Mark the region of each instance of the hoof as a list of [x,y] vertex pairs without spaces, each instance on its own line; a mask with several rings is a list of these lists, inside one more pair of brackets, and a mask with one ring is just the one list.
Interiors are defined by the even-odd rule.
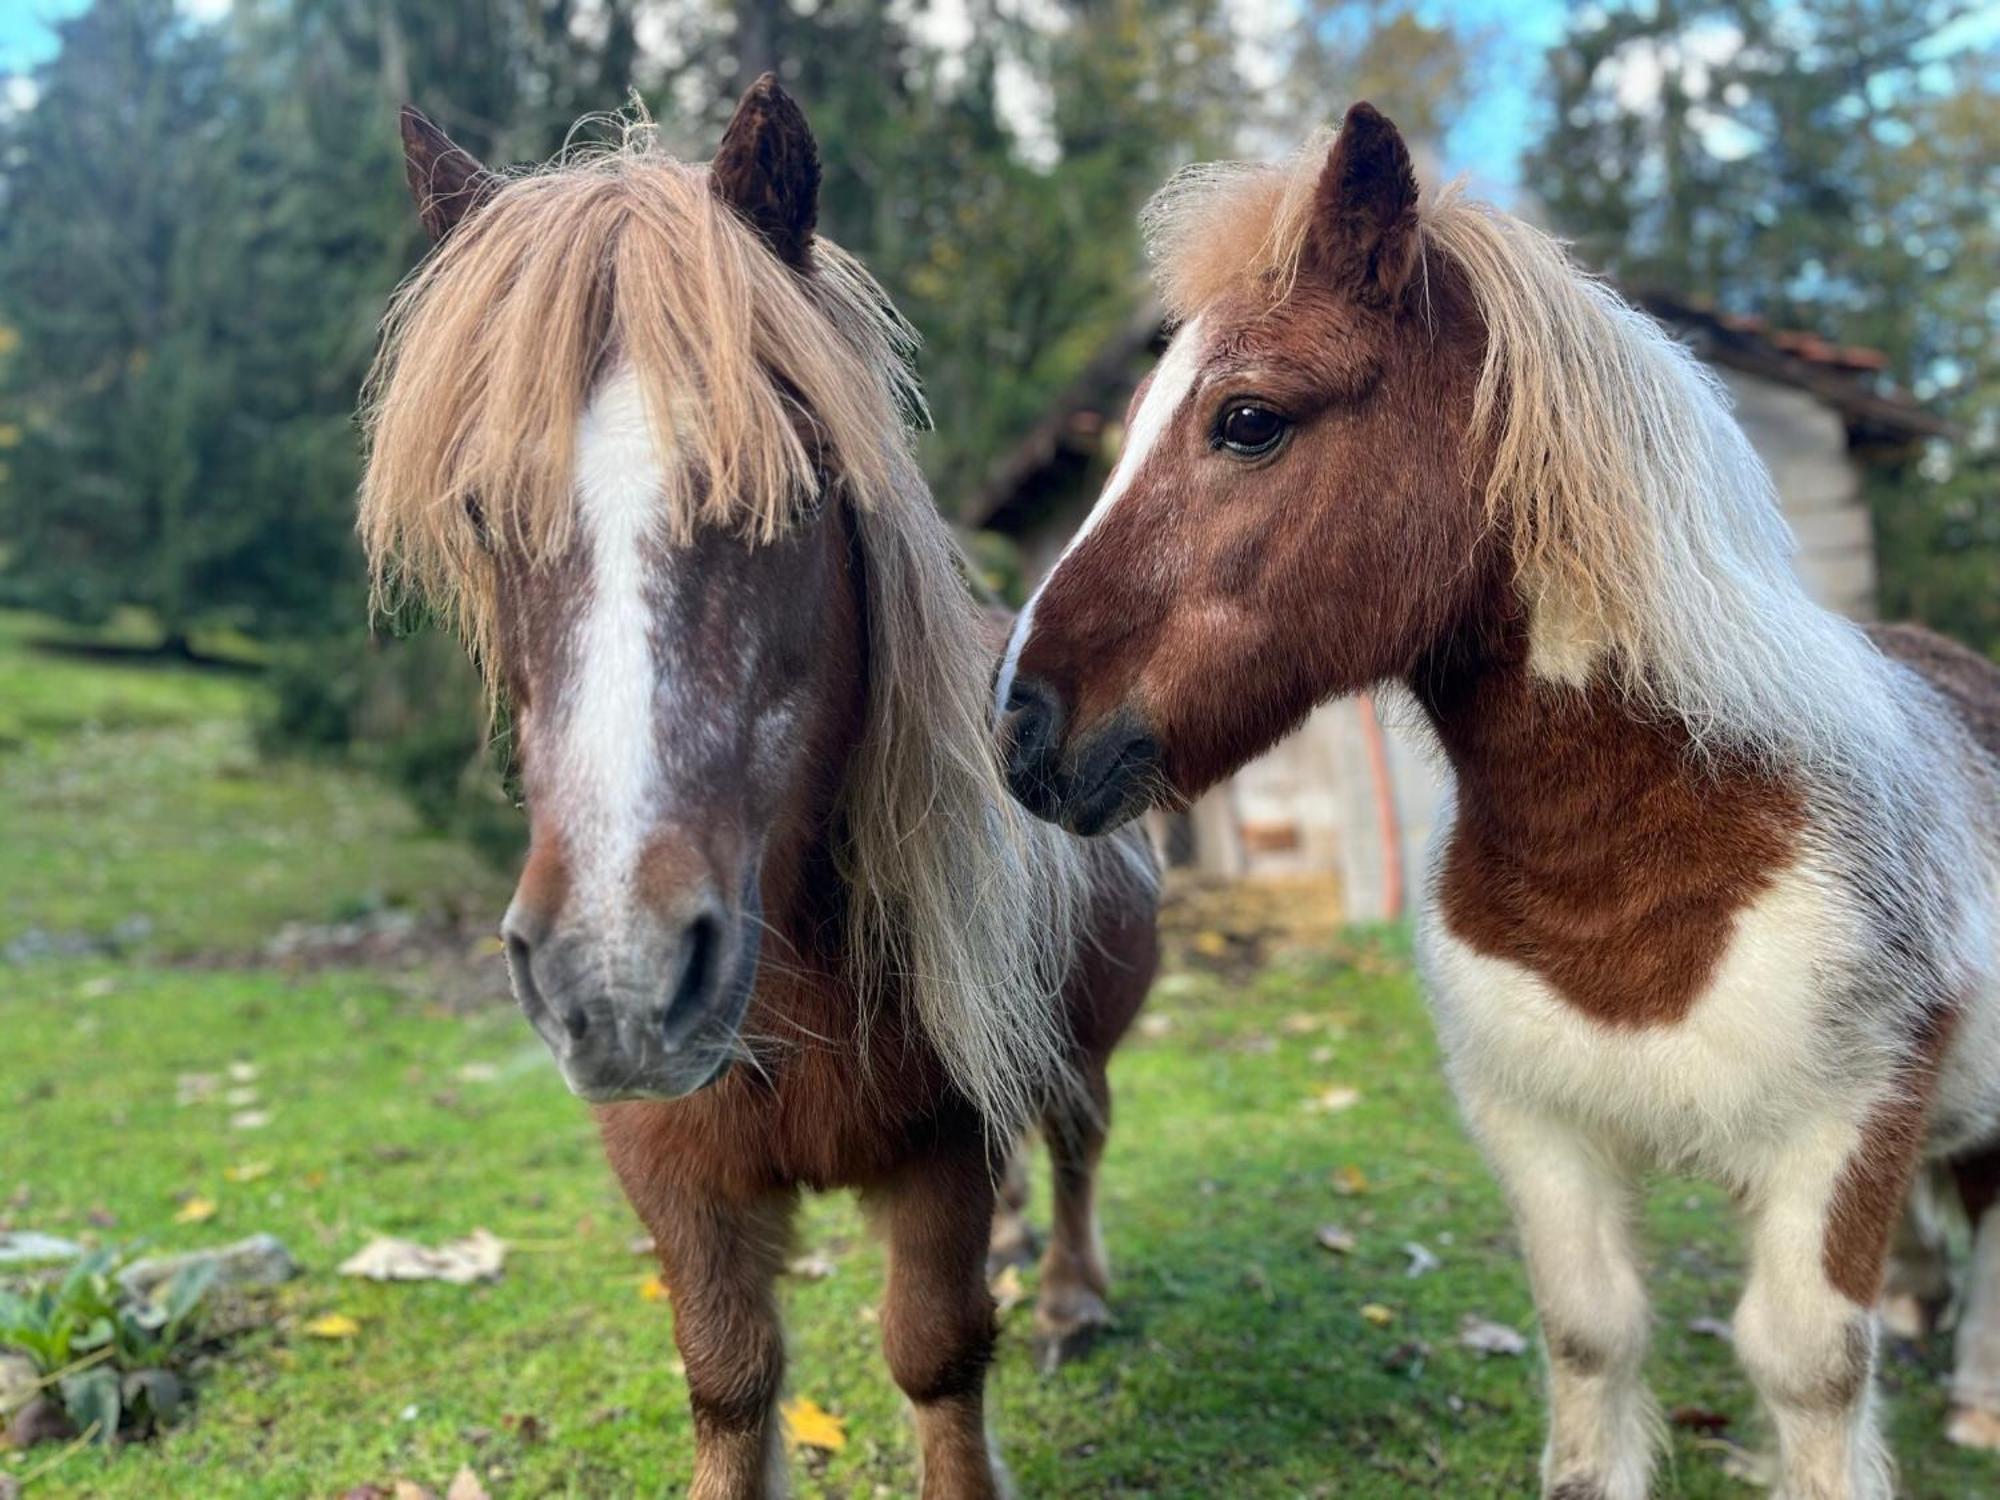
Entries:
[[995,1218],[989,1244],[985,1273],[989,1282],[1007,1268],[1026,1268],[1034,1263],[1039,1253],[1039,1245],[1034,1230],[1023,1216],[1014,1215]]
[[1042,1374],[1052,1374],[1064,1364],[1088,1351],[1102,1334],[1113,1325],[1109,1308],[1095,1293],[1080,1289],[1037,1305],[1034,1340],[1036,1365]]
[[1958,1446],[1989,1451],[2000,1451],[2000,1413],[1971,1407],[1954,1407],[1947,1423],[1946,1434],[1949,1441]]

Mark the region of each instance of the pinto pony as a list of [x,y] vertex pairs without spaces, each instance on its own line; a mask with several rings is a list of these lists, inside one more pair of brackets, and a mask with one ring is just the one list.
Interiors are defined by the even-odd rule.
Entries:
[[1419,924],[1422,965],[1457,1098],[1513,1206],[1545,1335],[1552,1407],[1544,1493],[1562,1500],[1638,1500],[1648,1491],[1659,1426],[1640,1374],[1649,1310],[1631,1230],[1640,1172],[1659,1164],[1727,1183],[1747,1217],[1750,1269],[1734,1343],[1776,1425],[1783,1500],[1879,1500],[1892,1482],[1870,1409],[1878,1295],[1899,1207],[1919,1173],[1956,1171],[1976,1230],[1975,1280],[1958,1336],[1955,1435],[1992,1434],[2000,1402],[2000,974],[2000,672],[1957,646],[1909,628],[1865,633],[1806,599],[1768,477],[1702,366],[1530,226],[1449,192],[1421,203],[1405,143],[1381,114],[1357,104],[1340,131],[1281,166],[1197,168],[1166,188],[1149,212],[1160,283],[1179,332],[1133,406],[1125,449],[1095,509],[1018,621],[996,681],[1014,790],[1032,810],[1085,834],[1114,827],[1153,801],[1191,797],[1274,742],[1326,698],[1384,683],[1408,689],[1453,771],[1456,807],[1437,836]]
[[984,709],[993,639],[908,450],[908,330],[860,266],[815,233],[817,148],[799,110],[768,76],[747,92],[710,166],[671,161],[637,128],[622,146],[514,178],[491,175],[412,110],[402,117],[411,186],[437,247],[395,300],[370,394],[361,528],[381,581],[413,585],[455,617],[515,722],[533,839],[503,930],[517,995],[573,1091],[595,1105],[608,1158],[658,1248],[697,1433],[693,1496],[747,1500],[782,1487],[781,1334],[772,1292],[800,1189],[858,1188],[886,1231],[891,1266],[881,1322],[889,1367],[914,1406],[927,1496],[978,1499],[999,1490],[981,1405],[995,1325],[985,1274],[998,1171],[1018,1130],[1038,1120],[1053,1160],[1056,1213],[1038,1304],[1039,1333],[1057,1347],[1107,1318],[1092,1185],[1109,1115],[1105,1064],[1154,970],[1156,873],[1143,840],[1092,846],[1025,817],[1007,795]]

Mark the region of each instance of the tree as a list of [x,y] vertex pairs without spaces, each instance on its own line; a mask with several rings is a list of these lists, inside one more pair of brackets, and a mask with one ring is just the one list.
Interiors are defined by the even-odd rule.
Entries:
[[1582,255],[1632,284],[1707,295],[1721,307],[1883,350],[1896,380],[1946,409],[1962,436],[1875,493],[1886,609],[1912,612],[2000,656],[2000,509],[1992,484],[2000,414],[1994,359],[1996,312],[1989,293],[2000,240],[1991,206],[2000,190],[2000,71],[1993,53],[1954,48],[1953,27],[1969,8],[1952,0],[1834,0],[1808,8],[1761,0],[1618,0],[1579,8],[1566,36],[1550,53],[1551,113],[1524,175],[1557,226],[1577,239]]

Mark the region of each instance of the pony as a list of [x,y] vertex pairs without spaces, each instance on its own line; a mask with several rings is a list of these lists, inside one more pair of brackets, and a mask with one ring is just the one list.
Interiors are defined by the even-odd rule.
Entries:
[[1551,1406],[1542,1491],[1553,1500],[1637,1500],[1648,1492],[1660,1426],[1640,1373],[1650,1319],[1632,1223],[1642,1171],[1670,1167],[1726,1183],[1747,1219],[1748,1269],[1733,1344],[1775,1426],[1782,1500],[1879,1500],[1892,1482],[1870,1405],[1884,1262],[1911,1182],[1955,1175],[1975,1228],[1974,1285],[1958,1332],[1954,1436],[2000,1432],[2000,671],[1960,647],[1910,627],[1865,632],[1807,600],[1768,476],[1698,361],[1533,227],[1451,190],[1425,198],[1394,124],[1363,103],[1283,164],[1197,167],[1171,181],[1146,212],[1149,243],[1177,333],[1131,408],[1124,448],[1092,512],[1020,616],[997,672],[995,706],[1015,794],[1036,813],[1087,835],[1201,791],[1272,744],[1324,699],[1380,685],[1405,690],[1452,773],[1454,807],[1434,840],[1418,924],[1419,961],[1458,1103],[1510,1201],[1539,1313]]
[[989,1241],[1020,1237],[996,1216],[996,1180],[1021,1129],[1038,1121],[1053,1164],[1055,1224],[1043,1264],[1036,1330],[1058,1357],[1109,1320],[1093,1192],[1111,1106],[1105,1062],[1142,1001],[1156,962],[1157,869],[1142,838],[1091,846],[1025,816],[1008,796],[984,711],[994,633],[912,458],[911,334],[873,279],[816,229],[818,148],[801,111],[768,74],[745,93],[709,165],[671,160],[641,118],[613,145],[514,176],[488,171],[412,108],[401,119],[409,184],[435,246],[394,298],[364,404],[367,454],[359,523],[379,589],[418,593],[457,624],[512,722],[530,826],[530,851],[502,927],[516,997],[573,1092],[592,1105],[611,1167],[658,1249],[696,1432],[691,1495],[748,1499],[782,1489],[782,1338],[773,1290],[801,1190],[856,1189],[886,1236],[890,1272],[880,1320],[888,1366],[914,1408],[926,1497],[979,1500],[1001,1492],[981,1394],[996,1335],[985,1270]]

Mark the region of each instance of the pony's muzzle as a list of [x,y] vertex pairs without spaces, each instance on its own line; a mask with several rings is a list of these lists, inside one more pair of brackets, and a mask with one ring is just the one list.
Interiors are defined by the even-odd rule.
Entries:
[[1085,837],[1110,832],[1149,807],[1159,784],[1161,753],[1157,740],[1135,712],[1121,711],[1078,733],[1065,704],[1051,686],[1033,677],[1017,677],[1010,690],[1002,727],[1007,781],[1015,797],[1033,814]]
[[738,1048],[738,1030],[755,982],[761,922],[752,901],[732,910],[711,892],[702,891],[671,919],[648,915],[631,921],[616,935],[548,922],[516,902],[502,928],[516,999],[554,1057],[571,1092],[593,1103],[642,1098],[677,1098],[696,1091],[722,1076]]

